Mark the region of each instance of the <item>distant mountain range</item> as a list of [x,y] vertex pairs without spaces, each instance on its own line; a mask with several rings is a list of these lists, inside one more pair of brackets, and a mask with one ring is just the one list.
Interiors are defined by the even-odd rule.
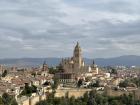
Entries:
[[[61,58],[16,58],[18,59],[14,58],[16,59],[0,59],[0,64],[4,64],[9,66],[13,66],[14,64],[14,66],[27,67],[37,66],[42,65],[45,60],[46,62],[49,66],[55,66],[59,64],[61,60]],[[133,66],[140,66],[140,56],[130,55],[126,55],[128,56],[123,56],[111,58],[98,58],[94,59],[95,61],[96,64],[100,66],[113,66],[118,65]],[[93,59],[84,58],[86,59],[84,59],[87,65],[88,63],[89,65],[92,64],[93,60]]]

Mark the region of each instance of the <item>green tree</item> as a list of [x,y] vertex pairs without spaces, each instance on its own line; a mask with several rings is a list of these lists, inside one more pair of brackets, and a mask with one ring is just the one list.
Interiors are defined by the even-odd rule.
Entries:
[[9,103],[11,100],[11,98],[9,94],[5,93],[2,95],[2,98],[4,105],[9,105]]
[[93,97],[89,97],[89,99],[87,103],[87,105],[97,105],[97,104],[94,98]]
[[32,77],[36,77],[36,73],[34,72],[33,72],[30,74],[34,76]]
[[100,85],[99,79],[98,81],[97,79],[95,84],[93,84],[93,87],[99,87]]
[[30,97],[32,93],[36,93],[37,91],[37,87],[33,85],[31,86],[30,86],[26,84],[24,90],[21,92],[20,96],[25,95],[25,96],[29,96]]
[[137,87],[140,87],[140,78],[138,77],[136,78],[131,78],[130,81],[131,82],[137,85]]
[[69,104],[71,105],[75,105],[75,97],[73,95],[69,100]]
[[37,87],[34,85],[31,86],[32,93],[36,93],[37,91]]
[[51,74],[55,74],[57,71],[57,69],[55,69],[52,67],[50,68],[49,69],[49,73]]
[[2,96],[2,100],[4,104],[5,105],[18,105],[14,97],[9,95],[10,94],[4,93]]
[[83,84],[83,80],[81,79],[79,79],[77,85],[79,87]]
[[83,97],[82,101],[87,102],[89,97],[89,96],[88,92],[86,92]]
[[2,77],[4,77],[8,74],[7,70],[4,70],[3,74],[2,72]]
[[49,105],[46,100],[42,100],[44,101],[37,102],[36,105]]
[[99,94],[95,91],[90,91],[92,92],[86,93],[83,97],[77,98],[73,97],[69,98],[69,97],[56,98],[55,99],[54,94],[50,94],[47,100],[43,101],[37,103],[36,105],[140,105],[140,101],[136,100],[134,100],[134,98],[131,94],[129,95],[124,95],[116,97],[111,97],[110,95],[110,97],[105,95]]
[[46,81],[43,85],[47,86],[50,85],[50,82]]
[[57,67],[59,72],[64,72],[64,68],[63,68],[62,64],[58,64],[60,65]]
[[126,80],[124,81],[119,83],[119,86],[122,87],[126,88],[128,86],[129,82],[130,81]]
[[0,97],[0,105],[4,105],[2,97]]
[[53,79],[54,82],[51,86],[53,90],[57,89],[59,82],[60,81],[56,78]]
[[64,68],[63,68],[62,64],[59,64],[56,68],[52,67],[49,68],[49,73],[52,74],[63,72],[64,72]]
[[15,99],[12,99],[10,103],[10,105],[18,105],[18,104]]
[[113,68],[111,70],[112,75],[113,74],[117,74],[117,69]]
[[112,100],[111,104],[109,105],[120,105],[118,101],[119,100]]

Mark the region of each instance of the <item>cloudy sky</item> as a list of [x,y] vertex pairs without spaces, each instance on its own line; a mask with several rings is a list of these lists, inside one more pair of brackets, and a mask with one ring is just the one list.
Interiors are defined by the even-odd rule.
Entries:
[[78,40],[83,50],[83,56],[89,58],[112,57],[124,55],[140,55],[140,0],[0,0],[0,58],[6,58],[37,57],[66,57],[71,56],[73,52],[73,48]]

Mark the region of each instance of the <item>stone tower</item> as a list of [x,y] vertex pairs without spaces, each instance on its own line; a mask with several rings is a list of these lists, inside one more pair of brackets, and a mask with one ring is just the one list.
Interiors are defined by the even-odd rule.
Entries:
[[80,46],[78,42],[77,41],[77,45],[75,47],[73,56],[74,62],[74,68],[80,69],[82,65],[83,61],[82,60],[82,51]]
[[42,69],[42,71],[48,71],[48,64],[47,66],[46,61],[44,61]]

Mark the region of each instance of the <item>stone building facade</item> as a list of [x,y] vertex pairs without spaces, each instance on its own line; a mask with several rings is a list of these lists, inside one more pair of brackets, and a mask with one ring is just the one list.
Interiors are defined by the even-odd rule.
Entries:
[[73,73],[56,73],[55,76],[57,78],[59,78],[59,82],[62,83],[71,83],[75,82],[75,74]]
[[97,66],[93,63],[93,65],[91,66],[85,65],[84,58],[83,60],[82,54],[82,50],[78,42],[77,43],[77,44],[74,49],[73,56],[73,57],[65,59],[62,59],[61,63],[60,63],[62,66],[64,70],[64,72],[69,73],[82,74],[94,71],[96,71],[97,75],[98,74],[98,70]]
[[4,71],[4,69],[3,65],[0,65],[0,74],[1,76]]
[[93,64],[91,66],[87,65],[86,66],[83,58],[82,55],[82,50],[78,42],[77,43],[75,47],[73,52],[73,56],[71,58],[63,59],[62,60],[60,63],[61,69],[63,69],[63,72],[57,73],[56,72],[55,77],[59,79],[60,82],[65,84],[66,83],[73,83],[79,79],[80,78],[86,75],[86,74],[90,74],[92,75],[100,73],[98,72],[98,68],[96,64],[95,64],[93,60]]

